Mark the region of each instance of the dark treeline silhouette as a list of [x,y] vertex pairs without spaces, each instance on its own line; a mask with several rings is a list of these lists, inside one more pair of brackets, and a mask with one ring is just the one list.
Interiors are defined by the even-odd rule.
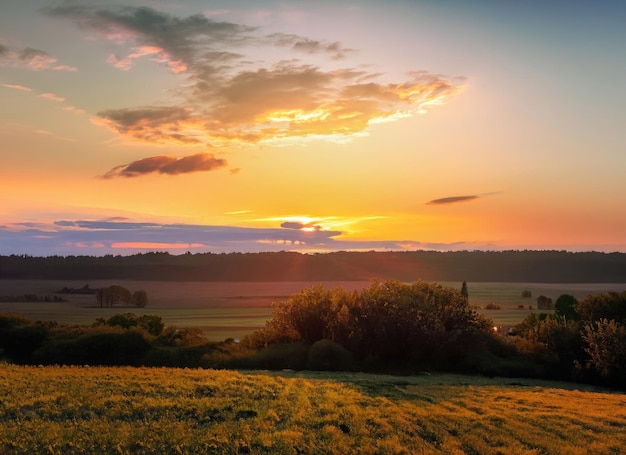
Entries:
[[0,279],[115,279],[193,281],[334,281],[384,279],[441,281],[546,282],[572,283],[577,282],[626,282],[626,253],[546,251],[468,251],[452,252],[412,251],[408,252],[338,252],[318,254],[305,254],[294,252],[243,253],[214,254],[208,253],[173,255],[163,252],[144,253],[127,256],[64,256],[36,257],[25,255],[0,256]]

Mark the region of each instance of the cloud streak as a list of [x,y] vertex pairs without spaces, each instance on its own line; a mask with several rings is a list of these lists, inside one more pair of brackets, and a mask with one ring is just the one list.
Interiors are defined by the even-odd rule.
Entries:
[[426,203],[426,205],[445,205],[466,202],[478,199],[481,196],[475,195],[466,195],[464,196],[458,196],[446,197],[432,200]]
[[168,156],[155,156],[135,161],[131,163],[115,167],[105,174],[102,178],[109,179],[119,177],[131,178],[154,173],[173,175],[204,171],[209,171],[218,169],[227,166],[227,161],[209,154],[202,153],[179,158]]
[[[281,33],[263,34],[263,30],[243,24],[213,20],[201,14],[179,17],[149,8],[67,5],[45,10],[52,16],[73,21],[80,28],[96,33],[119,48],[119,54],[109,55],[106,60],[121,71],[131,71],[138,62],[146,59],[162,65],[167,71],[185,78],[176,91],[180,100],[166,104],[155,101],[152,105],[107,109],[98,113],[97,123],[134,140],[157,144],[210,146],[214,147],[303,138],[348,138],[365,130],[372,124],[422,112],[430,106],[442,103],[460,89],[460,81],[421,71],[410,72],[404,80],[392,83],[380,81],[382,75],[364,70],[364,62],[344,63],[358,53],[336,41],[321,41],[294,34]],[[259,61],[258,57],[268,48],[281,57],[274,61]],[[305,60],[311,56],[328,60],[324,68]],[[124,175],[138,176],[144,173],[115,167]],[[153,157],[141,165],[159,163],[164,157]]]
[[28,92],[32,92],[34,91],[30,88],[25,86],[13,84],[2,84],[2,88],[3,87],[16,90]]

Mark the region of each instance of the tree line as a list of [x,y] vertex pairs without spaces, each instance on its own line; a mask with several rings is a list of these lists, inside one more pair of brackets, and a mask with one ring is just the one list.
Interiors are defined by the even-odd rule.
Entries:
[[291,252],[244,253],[215,254],[208,253],[173,255],[163,252],[144,253],[127,256],[63,256],[35,257],[24,255],[0,256],[0,279],[70,279],[75,280],[108,279],[190,281],[325,281],[368,280],[374,277],[410,282],[419,279],[430,281],[558,282],[562,283],[583,282],[626,282],[626,253],[616,253],[549,251],[474,251],[440,252],[432,251],[372,252],[338,252],[314,254]]
[[422,281],[406,284],[393,280],[371,282],[370,286],[360,291],[346,291],[341,288],[327,289],[320,285],[307,288],[276,304],[273,314],[264,327],[244,337],[239,343],[232,339],[209,343],[198,329],[165,327],[160,317],[127,313],[100,320],[89,326],[68,326],[50,322],[32,321],[18,315],[0,315],[0,358],[17,363],[31,364],[128,365],[227,368],[297,369],[402,372],[445,371],[500,376],[547,378],[607,385],[626,389],[626,292],[591,295],[580,301],[565,293],[554,302],[554,314],[533,313],[514,328],[511,335],[504,336],[494,331],[493,324],[475,310],[461,291]]

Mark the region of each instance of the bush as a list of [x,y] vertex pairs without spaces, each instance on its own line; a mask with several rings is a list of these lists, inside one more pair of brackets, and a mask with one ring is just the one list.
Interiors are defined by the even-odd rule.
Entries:
[[334,371],[348,371],[352,369],[353,361],[353,355],[349,351],[339,344],[330,340],[324,339],[313,343],[308,352],[306,368],[313,370]]
[[272,345],[258,352],[249,359],[251,368],[260,368],[274,370],[286,369],[301,370],[306,367],[307,357],[309,347],[306,343],[300,342]]
[[120,333],[88,333],[73,339],[64,339],[50,340],[35,352],[36,359],[43,364],[105,365],[109,366],[130,365],[140,365],[143,357],[150,348],[150,344],[139,331],[127,331]]
[[626,386],[626,327],[614,320],[601,319],[586,325],[583,331],[583,338],[586,344],[584,349],[589,356],[588,366],[592,368],[610,383],[614,383],[622,386]]
[[20,364],[26,364],[32,362],[33,353],[40,348],[48,337],[48,330],[43,324],[37,323],[29,325],[21,325],[26,320],[14,319],[13,323],[17,325],[7,328],[0,329],[0,349],[2,350],[3,356],[12,362]]

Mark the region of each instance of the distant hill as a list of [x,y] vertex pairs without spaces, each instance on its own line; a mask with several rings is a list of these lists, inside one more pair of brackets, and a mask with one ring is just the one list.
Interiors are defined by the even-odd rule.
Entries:
[[335,281],[383,279],[442,281],[572,283],[576,282],[599,283],[626,283],[626,254],[590,252],[577,253],[561,251],[504,251],[500,252],[468,251],[452,252],[412,251],[408,252],[338,252],[319,254],[306,254],[291,252],[215,254],[211,253],[172,255],[160,252],[145,253],[128,256],[66,256],[38,257],[14,255],[0,257],[0,279],[121,279],[177,281]]

